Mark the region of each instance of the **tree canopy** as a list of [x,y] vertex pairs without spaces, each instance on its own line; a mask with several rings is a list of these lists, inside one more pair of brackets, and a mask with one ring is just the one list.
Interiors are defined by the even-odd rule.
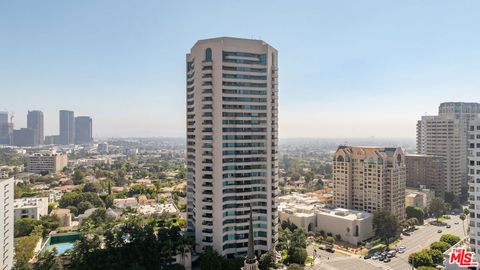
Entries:
[[406,211],[407,219],[414,218],[416,218],[418,221],[420,225],[424,223],[424,212],[422,208],[409,206],[407,208],[406,206]]
[[445,234],[441,236],[440,241],[445,242],[451,245],[452,246],[459,242],[461,240],[459,236],[454,235],[450,234]]
[[445,214],[448,210],[448,205],[440,198],[437,197],[431,200],[429,207],[429,213],[437,219],[437,220]]
[[163,269],[178,269],[171,257],[180,254],[185,254],[191,247],[190,241],[182,235],[179,225],[167,219],[146,219],[136,216],[131,216],[125,222],[120,225],[111,224],[104,224],[104,228],[97,227],[88,221],[82,226],[80,240],[77,245],[72,254],[72,269],[76,270],[125,269],[142,269],[146,270]]
[[378,209],[380,210],[374,211],[373,224],[375,235],[384,241],[388,248],[390,240],[391,239],[398,236],[400,232],[400,225],[398,219],[389,212],[383,209]]

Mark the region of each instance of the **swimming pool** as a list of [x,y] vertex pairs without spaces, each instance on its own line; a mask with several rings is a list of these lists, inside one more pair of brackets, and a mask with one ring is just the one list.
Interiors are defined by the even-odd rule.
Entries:
[[57,253],[57,255],[61,255],[65,253],[67,250],[71,250],[74,249],[75,245],[73,241],[73,243],[69,242],[64,243],[52,244],[47,246],[47,250],[50,251],[54,249],[56,249]]
[[77,231],[72,233],[62,233],[56,234],[49,236],[49,237],[44,244],[41,250],[41,252],[48,251],[52,251],[50,250],[56,249],[57,253],[57,255],[61,255],[65,253],[67,250],[71,250],[75,248],[75,242],[79,239],[79,235]]

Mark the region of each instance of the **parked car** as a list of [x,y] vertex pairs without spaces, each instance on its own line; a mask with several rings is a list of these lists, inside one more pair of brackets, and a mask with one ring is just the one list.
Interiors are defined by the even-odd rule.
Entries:
[[379,257],[374,255],[374,257],[373,255],[371,259],[374,260],[378,260],[379,258]]
[[390,250],[388,253],[389,256],[390,254],[393,258],[396,254],[398,252],[395,250]]
[[372,258],[372,255],[368,254],[365,256],[364,255],[364,259],[368,259]]
[[391,259],[389,258],[387,258],[382,262],[387,263],[391,261]]
[[411,234],[409,232],[405,231],[402,233],[404,236],[410,236]]
[[400,245],[399,250],[405,250],[407,248],[405,246],[401,246]]
[[442,233],[442,230],[438,230],[437,233]]
[[401,254],[405,253],[405,249],[401,249],[397,252],[400,254]]
[[451,228],[451,225],[449,224],[445,227],[447,228]]

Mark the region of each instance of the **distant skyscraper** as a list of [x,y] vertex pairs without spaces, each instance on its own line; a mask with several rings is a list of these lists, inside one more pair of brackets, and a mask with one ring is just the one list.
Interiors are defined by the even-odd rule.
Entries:
[[93,142],[92,133],[92,120],[90,117],[86,116],[80,116],[75,118],[75,143],[78,144],[88,144]]
[[104,143],[99,143],[97,149],[98,152],[102,154],[108,154],[109,150],[109,146],[107,142],[102,142]]
[[64,110],[60,110],[59,114],[60,118],[59,132],[60,138],[60,143],[63,145],[74,144],[75,142],[75,131],[74,112],[72,111]]
[[250,211],[253,211],[253,232],[255,239],[253,251],[267,251],[273,247],[278,237],[278,224],[277,197],[279,193],[278,184],[278,74],[277,50],[260,40],[251,40],[225,37],[197,41],[187,56],[186,92],[187,96],[187,199],[188,231],[194,234],[199,252],[207,246],[211,246],[221,254],[230,256],[247,254],[249,222]]
[[40,145],[44,143],[44,119],[43,112],[41,111],[35,110],[33,111],[29,111],[27,115],[27,128],[35,130],[36,136],[35,140],[34,145]]
[[405,199],[406,177],[405,157],[401,148],[390,147],[371,147],[339,146],[335,154],[333,172],[334,192],[333,203],[335,207],[365,211],[372,213],[380,209],[386,209],[394,215],[401,221],[405,219]]
[[1,111],[0,114],[0,144],[10,144],[11,142],[11,138],[13,130],[12,131],[13,127],[11,123],[9,123],[9,117],[8,112],[5,112]]
[[21,128],[21,129],[13,131],[12,141],[12,145],[21,147],[24,146],[36,146],[36,143],[35,145],[37,139],[36,130],[27,128]]
[[8,179],[0,179],[0,194],[2,194],[0,201],[0,270],[8,270],[13,269],[14,243],[14,181],[13,177]]

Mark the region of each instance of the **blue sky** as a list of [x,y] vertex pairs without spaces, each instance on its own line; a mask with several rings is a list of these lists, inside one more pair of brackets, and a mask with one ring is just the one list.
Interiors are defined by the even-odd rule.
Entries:
[[445,101],[463,101],[480,102],[480,1],[381,1],[216,1],[102,0],[63,1],[35,0],[0,1],[0,108],[15,112],[15,127],[25,127],[27,109],[44,110],[46,134],[58,133],[58,109],[72,109],[79,115],[91,115],[94,119],[94,136],[185,136],[185,55],[198,39],[221,36],[228,36],[263,39],[279,50],[280,137],[415,137],[415,121],[422,115],[436,113],[438,104]]

